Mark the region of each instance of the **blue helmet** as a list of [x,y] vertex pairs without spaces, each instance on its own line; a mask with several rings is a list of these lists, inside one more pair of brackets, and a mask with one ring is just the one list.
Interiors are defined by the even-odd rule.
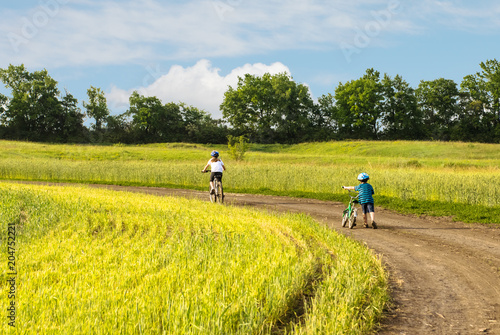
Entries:
[[369,179],[369,175],[365,173],[362,173],[358,175],[357,179],[360,181],[365,181]]
[[219,152],[218,152],[214,150],[215,151],[212,151],[211,155],[212,157],[216,157],[216,159],[219,155]]

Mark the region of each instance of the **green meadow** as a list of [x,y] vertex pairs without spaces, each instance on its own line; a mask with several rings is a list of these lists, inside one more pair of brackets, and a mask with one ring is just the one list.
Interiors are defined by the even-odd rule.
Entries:
[[92,189],[85,186],[45,186],[4,183],[0,184],[0,205],[2,257],[7,261],[7,225],[15,226],[15,266],[17,271],[15,297],[7,297],[12,269],[2,266],[0,283],[2,311],[15,300],[15,327],[8,326],[6,316],[0,326],[2,333],[25,334],[365,334],[373,332],[388,300],[387,280],[380,261],[362,245],[334,232],[305,215],[291,214],[279,215],[237,207],[216,205],[203,201]]
[[[380,260],[362,245],[330,230],[305,215],[277,214],[229,206],[219,206],[203,201],[92,189],[82,184],[90,183],[207,189],[208,176],[200,173],[213,149],[219,150],[228,169],[223,178],[226,192],[259,193],[345,201],[347,196],[340,186],[357,184],[356,177],[360,172],[368,172],[376,192],[376,205],[406,213],[449,216],[465,222],[500,223],[500,192],[497,187],[500,174],[500,146],[489,144],[422,142],[382,142],[352,141],[290,145],[252,145],[243,161],[234,161],[228,156],[227,147],[177,143],[127,146],[59,145],[0,141],[0,214],[3,233],[0,237],[5,265],[12,254],[8,252],[8,225],[16,227],[16,328],[2,322],[2,333],[27,334],[111,334],[370,334],[376,329],[388,300],[387,279]],[[2,306],[8,306],[12,301],[8,294],[11,269],[4,265],[0,281]],[[18,184],[9,181],[23,180],[77,183],[73,186],[49,186]]]
[[357,185],[356,176],[361,172],[366,172],[371,176],[370,183],[374,186],[376,194],[376,205],[401,212],[419,215],[450,216],[463,222],[500,223],[500,189],[498,185],[500,174],[500,145],[494,144],[393,141],[394,142],[350,141],[288,145],[252,145],[242,161],[233,161],[227,154],[227,147],[176,143],[131,146],[125,145],[103,146],[77,145],[56,145],[0,141],[0,178],[7,180],[23,180],[173,187],[203,190],[207,188],[207,176],[199,173],[209,159],[211,149],[218,149],[228,169],[224,177],[226,192],[256,193],[314,198],[327,200],[346,201],[347,197],[341,185]]

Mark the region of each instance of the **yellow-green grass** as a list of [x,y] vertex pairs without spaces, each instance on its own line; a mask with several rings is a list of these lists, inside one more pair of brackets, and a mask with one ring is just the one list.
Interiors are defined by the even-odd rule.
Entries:
[[[371,177],[370,182],[375,188],[377,205],[418,214],[449,215],[466,222],[500,223],[500,191],[497,185],[500,178],[500,145],[428,142],[390,142],[347,141],[343,142],[309,143],[289,146],[279,145],[253,145],[244,162],[233,161],[225,155],[226,150],[223,146],[213,147],[220,151],[228,169],[223,180],[227,191],[290,195],[335,200],[347,200],[340,186],[357,184],[356,176],[361,172],[367,172]],[[211,147],[188,144],[162,144],[139,146],[98,146],[52,145],[2,141],[0,145],[0,178],[5,179],[157,186],[206,189],[207,176],[199,173],[208,160]]]
[[[314,158],[312,164],[331,163],[351,163],[353,159],[362,161],[375,160],[375,164],[385,164],[389,166],[398,167],[408,165],[413,166],[462,167],[490,167],[500,169],[500,144],[491,144],[452,142],[396,141],[340,141],[336,142],[304,143],[293,145],[267,145],[251,144],[250,149],[245,156],[247,161],[254,162],[273,162],[277,160],[291,162],[300,162],[307,158]],[[110,160],[186,161],[201,160],[208,160],[210,151],[215,148],[224,154],[228,150],[225,145],[207,145],[183,143],[165,143],[141,145],[83,145],[49,144],[15,141],[0,140],[0,159],[16,157],[21,158],[51,158],[65,160],[90,160],[95,161]]]
[[[291,334],[362,334],[372,332],[387,301],[387,281],[380,261],[362,245],[332,231],[304,215],[275,215],[248,209],[216,205],[201,201],[99,190],[84,187],[56,187],[0,183],[1,238],[3,263],[0,283],[2,311],[13,301],[16,305],[15,328],[9,326],[5,318],[0,327],[2,333],[25,334],[268,334],[285,331]],[[10,271],[7,267],[7,227],[9,223],[16,225],[16,295],[14,299],[8,297]],[[297,319],[294,314],[304,299],[306,313]]]

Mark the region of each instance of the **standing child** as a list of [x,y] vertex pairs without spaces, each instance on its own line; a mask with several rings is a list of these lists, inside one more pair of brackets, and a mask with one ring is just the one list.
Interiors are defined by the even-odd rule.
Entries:
[[359,192],[359,202],[361,206],[363,214],[364,224],[364,228],[369,228],[367,221],[367,213],[369,213],[371,218],[372,224],[373,229],[377,229],[377,225],[374,219],[375,214],[374,211],[374,201],[373,197],[374,191],[373,187],[366,182],[370,179],[367,173],[362,173],[358,175],[358,180],[360,183],[360,185],[354,186],[342,186],[342,188]]
[[222,175],[223,173],[226,169],[223,162],[222,161],[219,157],[219,152],[218,152],[214,150],[211,154],[212,158],[210,159],[205,167],[202,171],[202,172],[206,172],[206,171],[209,166],[211,167],[210,186],[210,193],[215,193],[214,187],[214,183],[213,183],[216,176],[219,180],[222,180]]

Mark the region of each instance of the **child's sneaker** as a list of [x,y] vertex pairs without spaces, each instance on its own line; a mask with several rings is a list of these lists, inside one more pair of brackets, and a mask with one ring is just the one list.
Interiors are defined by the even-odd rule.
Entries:
[[368,224],[366,223],[362,226],[365,228],[369,228]]
[[377,229],[377,225],[373,220],[372,225],[373,229]]

